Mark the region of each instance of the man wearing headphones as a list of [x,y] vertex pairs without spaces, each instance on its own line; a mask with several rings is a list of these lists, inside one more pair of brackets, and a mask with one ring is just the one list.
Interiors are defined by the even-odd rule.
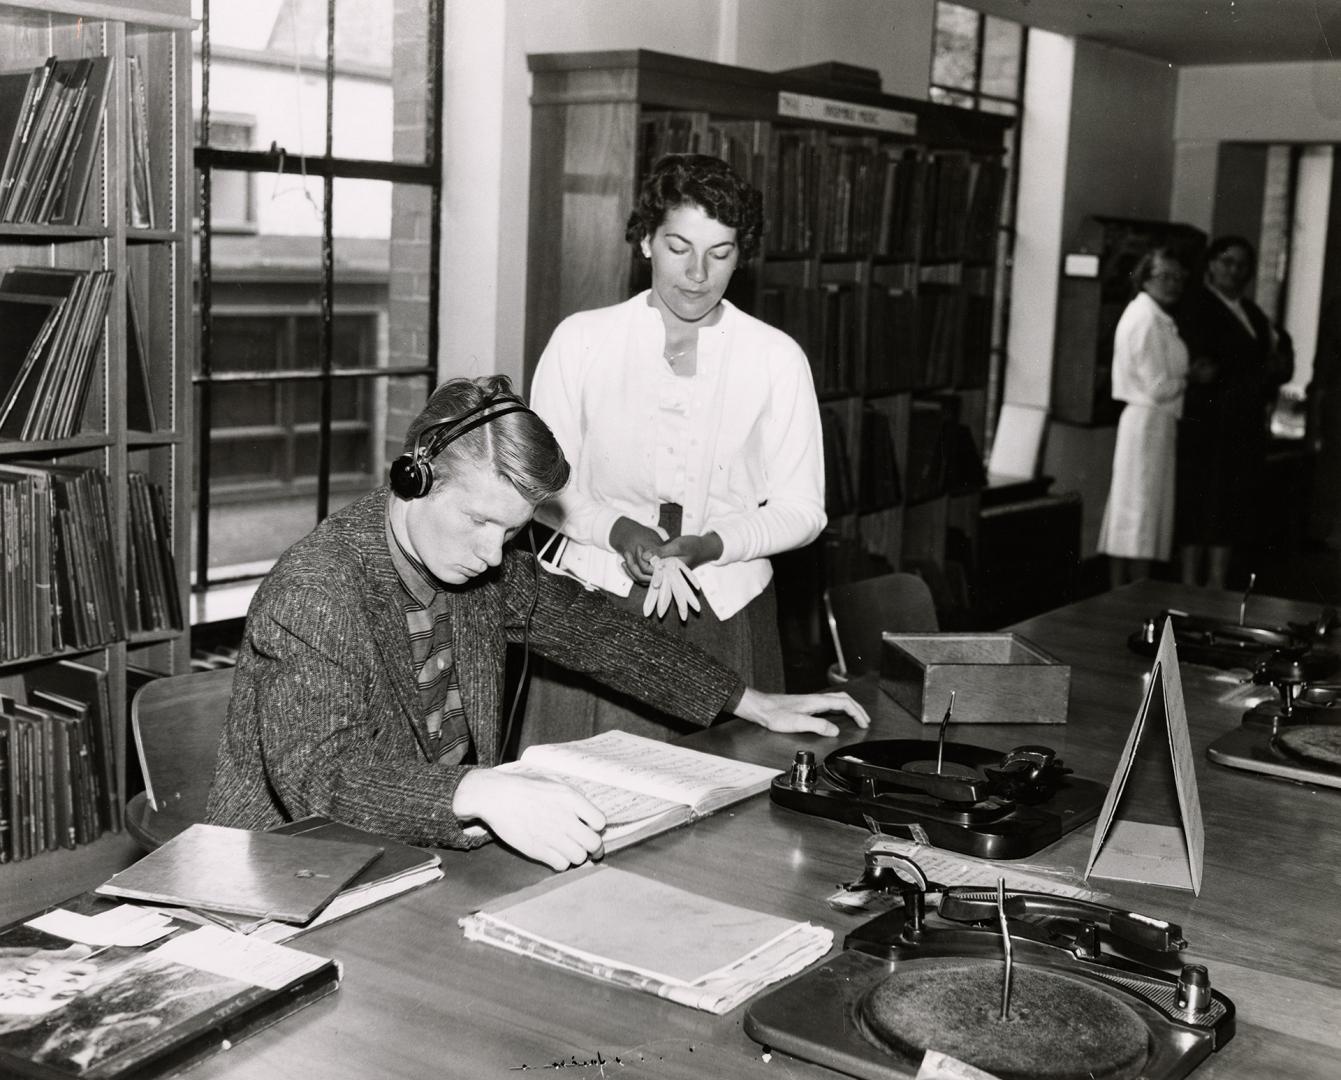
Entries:
[[561,870],[600,852],[604,816],[583,795],[561,783],[494,771],[510,738],[510,721],[500,729],[506,644],[511,641],[704,727],[725,711],[774,731],[837,734],[837,726],[817,714],[842,711],[863,728],[870,720],[846,693],[760,694],[697,648],[666,635],[567,578],[537,572],[534,556],[507,544],[530,520],[536,505],[556,494],[568,480],[569,467],[547,426],[512,393],[506,376],[450,380],[438,388],[406,434],[406,452],[392,465],[389,488],[379,488],[334,514],[280,557],[251,604],[206,814],[213,823],[261,830],[314,813],[413,844],[467,849],[485,841],[478,824],[522,854]]

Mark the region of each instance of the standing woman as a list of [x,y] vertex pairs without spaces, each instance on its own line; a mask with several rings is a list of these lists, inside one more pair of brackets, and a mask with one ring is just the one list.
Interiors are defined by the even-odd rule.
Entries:
[[1179,438],[1179,498],[1177,528],[1184,582],[1223,589],[1233,547],[1249,540],[1253,534],[1253,510],[1260,502],[1268,436],[1267,410],[1278,386],[1290,377],[1293,362],[1280,352],[1268,318],[1246,293],[1255,275],[1256,258],[1253,246],[1241,236],[1223,236],[1209,246],[1204,287],[1189,293],[1179,320],[1191,354],[1192,371]]
[[1171,556],[1174,535],[1176,447],[1189,355],[1170,310],[1182,294],[1187,271],[1174,251],[1163,247],[1151,250],[1139,262],[1132,276],[1139,290],[1123,312],[1115,331],[1112,371],[1112,397],[1126,403],[1119,420],[1110,489],[1097,548],[1110,558],[1110,581],[1114,587],[1148,576],[1151,560],[1166,561]]
[[[682,621],[674,606],[659,619],[663,630],[684,635],[762,690],[783,690],[783,669],[770,555],[811,543],[826,525],[819,412],[807,358],[792,338],[738,309],[723,297],[736,268],[756,252],[762,231],[762,196],[725,162],[702,154],[676,154],[660,158],[643,182],[625,236],[651,268],[651,288],[612,307],[575,313],[557,326],[534,372],[531,406],[552,428],[574,471],[561,496],[540,507],[536,517],[562,534],[557,567],[642,613],[657,558],[678,557],[701,585],[701,608]],[[630,701],[616,699],[594,683],[548,667],[531,680],[524,731],[529,743],[578,738],[616,728],[666,740],[682,730],[670,717]]]

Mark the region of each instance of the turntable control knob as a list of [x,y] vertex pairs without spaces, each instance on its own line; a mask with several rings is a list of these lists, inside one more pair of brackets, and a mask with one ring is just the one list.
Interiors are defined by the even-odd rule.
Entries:
[[815,777],[815,759],[813,751],[807,750],[797,750],[794,759],[790,775],[790,780],[793,787],[799,789],[807,789],[813,786]]
[[1209,1006],[1211,999],[1211,990],[1208,972],[1205,966],[1197,964],[1183,965],[1177,984],[1176,1004],[1178,1008],[1191,1012],[1203,1011]]

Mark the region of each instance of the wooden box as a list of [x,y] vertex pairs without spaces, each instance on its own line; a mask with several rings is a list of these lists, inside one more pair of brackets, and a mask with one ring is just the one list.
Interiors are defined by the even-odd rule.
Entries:
[[1065,723],[1070,689],[1070,668],[1016,633],[883,633],[881,687],[900,705],[925,724],[939,724],[955,690],[953,723]]

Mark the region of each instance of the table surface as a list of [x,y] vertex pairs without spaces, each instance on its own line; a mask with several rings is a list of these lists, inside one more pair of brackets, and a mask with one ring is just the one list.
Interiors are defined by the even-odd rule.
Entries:
[[[608,1077],[838,1077],[827,1069],[774,1053],[769,1056],[742,1031],[743,1006],[721,1018],[598,982],[464,939],[456,920],[496,897],[544,878],[549,872],[493,844],[473,853],[443,852],[444,880],[296,940],[295,946],[341,960],[345,976],[339,992],[195,1067],[191,1077],[253,1078],[487,1077],[551,1068],[568,1080]],[[1198,1069],[1197,1078],[1337,1077],[1341,1053],[1341,792],[1214,766],[1205,756],[1210,741],[1238,724],[1245,706],[1223,698],[1242,689],[1234,675],[1184,664],[1182,676],[1205,831],[1202,893],[1096,879],[1090,883],[1111,895],[1110,903],[1180,923],[1190,944],[1184,958],[1208,965],[1214,985],[1237,1006],[1237,1035]],[[610,856],[609,863],[736,904],[829,926],[836,944],[865,917],[831,911],[824,898],[860,873],[866,830],[782,810],[763,795]],[[977,725],[957,738],[1003,748],[1037,741],[1053,747],[1078,774],[1108,783],[1135,716],[1151,661],[1127,650],[1126,638],[1165,606],[1218,617],[1238,617],[1238,595],[1144,581],[1020,623],[1013,628],[1073,668],[1069,715],[1065,726]],[[773,735],[734,720],[685,740],[701,749],[784,768],[800,746],[823,753],[857,738],[848,727],[838,739]],[[873,687],[864,688],[876,719],[867,737],[935,737]],[[1093,835],[1091,824],[1027,860],[1084,871]],[[1249,621],[1274,624],[1317,616],[1309,606],[1261,596],[1249,604]]]

